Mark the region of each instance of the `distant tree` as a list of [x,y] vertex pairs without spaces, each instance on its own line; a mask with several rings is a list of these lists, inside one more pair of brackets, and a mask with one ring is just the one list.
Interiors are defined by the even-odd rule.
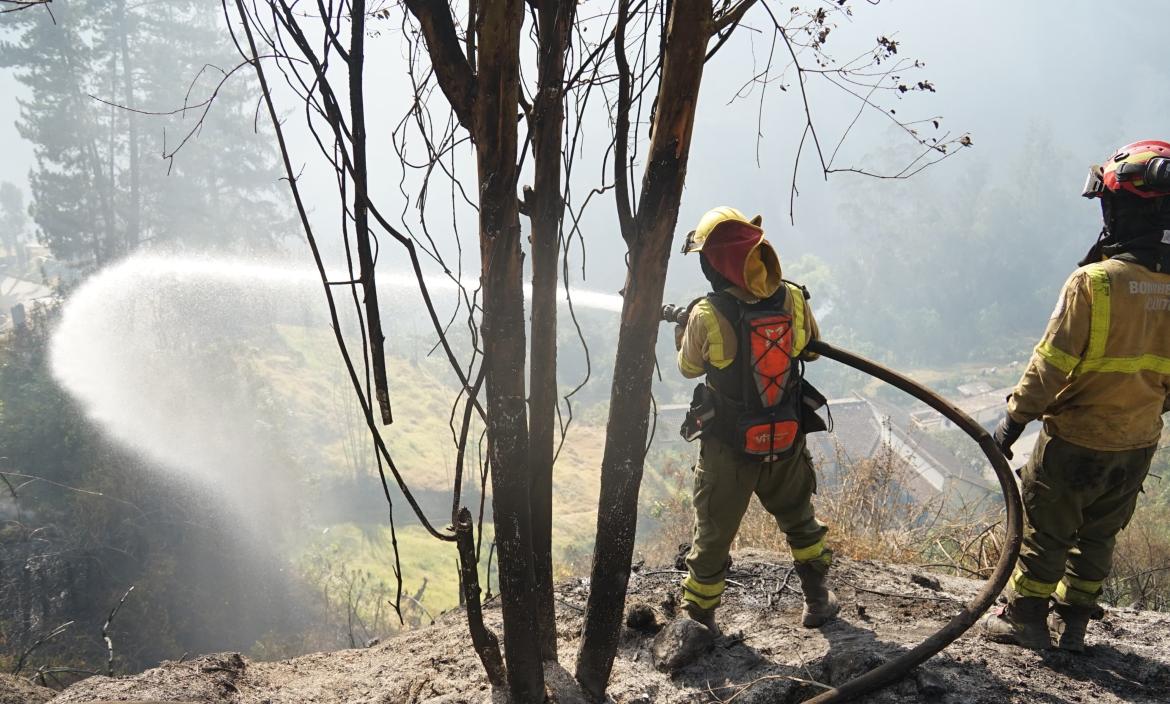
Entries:
[[838,281],[849,281],[849,298],[868,302],[865,306],[840,306],[824,321],[836,340],[849,333],[862,349],[903,364],[945,365],[970,362],[998,363],[1025,358],[1034,342],[1034,329],[1045,320],[1068,273],[1094,240],[1099,223],[1095,209],[1063,181],[1050,176],[1077,159],[1055,144],[1047,130],[1031,129],[1020,152],[1006,165],[1016,177],[1005,183],[994,178],[990,165],[974,163],[954,178],[917,180],[899,183],[857,183],[841,210],[849,229],[840,236],[848,242],[849,257],[831,265]]
[[18,12],[10,23],[19,30],[17,41],[0,43],[0,66],[15,69],[16,79],[29,88],[32,97],[21,103],[21,118],[17,124],[20,136],[33,143],[36,165],[30,174],[29,183],[33,201],[31,211],[40,239],[62,260],[100,262],[114,256],[121,248],[116,239],[114,187],[101,144],[102,132],[86,93],[85,77],[93,73],[95,56],[85,37],[88,30],[88,13],[74,3],[54,3],[54,15],[42,12]]
[[[226,73],[239,63],[231,43],[225,40],[222,15],[211,10],[216,3],[205,0],[166,0],[128,14],[134,24],[134,53],[138,64],[135,93],[115,93],[117,102],[128,107],[163,114],[139,115],[144,153],[152,158],[143,168],[153,181],[143,189],[144,238],[191,248],[251,251],[270,249],[293,233],[285,189],[280,182],[279,154],[273,146],[267,126],[256,120],[255,83],[251,74],[245,71],[226,81]],[[127,121],[135,118],[136,112],[125,111]]]
[[[31,96],[21,104],[20,134],[33,143],[36,165],[30,176],[33,216],[40,237],[58,258],[87,266],[99,265],[149,242],[204,248],[265,248],[284,238],[288,220],[279,210],[281,192],[275,170],[276,156],[270,145],[252,131],[247,116],[254,108],[246,81],[220,85],[233,48],[223,37],[220,17],[199,0],[160,0],[144,7],[121,0],[63,0],[52,3],[53,12],[19,12],[10,23],[17,31],[15,40],[0,44],[0,66],[12,68]],[[209,95],[216,95],[216,113],[207,112]],[[181,162],[170,159],[181,145],[185,153]]]

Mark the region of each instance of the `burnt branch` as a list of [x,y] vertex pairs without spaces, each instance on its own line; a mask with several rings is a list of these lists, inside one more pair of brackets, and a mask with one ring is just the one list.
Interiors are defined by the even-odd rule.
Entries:
[[[479,656],[487,674],[488,681],[495,687],[503,687],[506,683],[506,672],[497,636],[484,625],[475,544],[472,532],[472,517],[468,508],[463,508],[458,513],[455,521],[459,557],[460,581],[463,599],[468,617],[473,646]],[[490,578],[490,565],[488,573]]]
[[472,411],[475,406],[477,397],[485,377],[485,370],[481,367],[480,372],[464,404],[464,411],[457,443],[457,454],[452,505],[452,523],[458,527],[460,522],[460,512],[468,510],[462,505],[462,481],[467,453],[468,438],[472,417]]
[[369,223],[369,203],[367,187],[365,114],[363,76],[364,70],[365,0],[352,0],[350,19],[352,29],[349,52],[344,57],[348,66],[353,167],[352,172],[354,187],[353,210],[354,234],[357,244],[360,275],[364,296],[366,323],[364,334],[368,335],[369,356],[373,372],[373,387],[383,423],[389,425],[393,420],[389,396],[384,344],[385,338],[382,329],[375,272],[375,260]]
[[[76,487],[57,482],[41,476],[2,470],[0,476],[8,487],[14,499],[18,497],[17,492],[29,485],[35,483],[42,483],[87,496],[97,497],[124,504],[134,509],[141,516],[147,515],[141,508],[129,501],[100,492]],[[8,477],[26,480],[14,486],[8,481]]]
[[626,30],[629,18],[628,3],[624,0],[619,0],[618,17],[614,33],[614,49],[618,75],[618,86],[617,107],[615,116],[614,153],[614,171],[615,197],[619,223],[623,237],[629,245],[637,239],[637,222],[633,210],[628,173],[628,154],[630,127],[631,74],[626,53]]
[[42,645],[65,632],[75,621],[69,621],[58,626],[47,634],[40,637],[28,648],[20,655],[12,670],[11,674],[15,675],[20,673],[23,669],[29,657]]
[[109,629],[116,615],[130,594],[135,589],[135,585],[131,585],[112,609],[102,627],[101,632],[102,637],[107,647],[108,656],[107,665],[107,676],[114,677],[114,648],[112,639],[109,634]]
[[[418,20],[432,59],[432,65],[439,84],[461,124],[469,131],[473,130],[474,103],[476,98],[476,79],[467,56],[474,56],[474,38],[468,39],[466,46],[461,46],[449,5],[445,0],[405,0],[406,7]],[[469,29],[468,36],[472,37],[476,33]],[[476,6],[472,2],[472,13]]]
[[[177,145],[172,148],[167,146],[167,138],[165,130],[161,158],[168,162],[168,174],[170,173],[176,156],[202,129],[221,91],[232,77],[240,70],[248,66],[248,62],[243,62],[228,70],[211,64],[205,64],[190,82],[182,106],[169,110],[152,111],[121,104],[90,94],[86,96],[101,104],[134,114],[157,117],[187,116],[189,112],[198,111],[196,120],[184,134]],[[222,75],[206,98],[194,103],[190,102],[193,91],[203,74],[211,71],[217,71]],[[260,58],[275,58],[272,54]]]
[[758,0],[741,0],[734,5],[728,8],[721,13],[717,13],[713,20],[711,34],[722,34],[726,32],[730,33],[740,22],[746,13]]
[[[899,42],[885,36],[878,36],[874,48],[838,65],[827,52],[825,46],[834,27],[832,20],[835,14],[850,14],[847,8],[817,8],[814,12],[792,8],[786,21],[780,20],[780,10],[767,0],[757,3],[764,8],[773,31],[773,43],[763,68],[755,73],[740,89],[732,100],[745,97],[756,87],[760,88],[758,121],[762,127],[764,95],[768,87],[775,82],[783,92],[789,89],[783,78],[790,69],[794,72],[805,118],[793,165],[789,203],[789,220],[794,222],[795,198],[800,194],[797,184],[800,164],[806,148],[810,143],[823,178],[833,173],[853,173],[879,179],[899,180],[909,178],[953,155],[961,148],[973,144],[968,134],[952,137],[950,133],[938,133],[940,116],[908,121],[897,116],[897,109],[878,103],[878,94],[898,97],[913,92],[935,92],[935,85],[927,79],[906,79],[905,72],[923,69],[921,61],[898,57]],[[836,161],[842,147],[866,112],[879,115],[902,131],[920,149],[902,166],[886,171],[860,166],[837,166]],[[810,80],[818,79],[857,100],[857,108],[851,119],[828,154],[821,140],[808,87]],[[774,75],[775,43],[783,43],[789,60],[786,66]],[[927,136],[921,131],[929,125],[933,125],[935,136]],[[763,132],[757,130],[757,146]],[[723,44],[721,39],[709,56]]]

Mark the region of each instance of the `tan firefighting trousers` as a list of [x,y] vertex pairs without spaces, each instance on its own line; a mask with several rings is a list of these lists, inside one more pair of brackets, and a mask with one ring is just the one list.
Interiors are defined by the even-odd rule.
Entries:
[[1111,569],[1116,536],[1131,519],[1156,447],[1117,451],[1094,450],[1075,445],[1042,431],[1030,460],[1021,473],[1021,489],[1025,512],[1024,538],[1017,569],[1010,584],[1017,595],[1047,598],[1055,593],[1057,599],[1071,604],[1088,605],[1094,604]]
[[692,547],[686,559],[688,575],[683,582],[683,598],[705,609],[717,607],[724,589],[725,571],[730,548],[754,492],[785,534],[795,561],[829,561],[832,553],[825,548],[824,537],[828,529],[815,518],[811,498],[816,489],[816,477],[809,453],[802,435],[791,457],[772,462],[759,462],[736,452],[718,439],[703,436],[699,461],[695,469],[693,496],[695,519]]

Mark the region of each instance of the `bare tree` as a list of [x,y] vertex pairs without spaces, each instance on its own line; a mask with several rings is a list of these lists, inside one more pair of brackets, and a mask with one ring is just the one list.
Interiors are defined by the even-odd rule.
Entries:
[[629,166],[626,158],[632,85],[626,64],[624,43],[629,14],[625,3],[621,5],[615,30],[615,48],[619,64],[619,102],[614,166],[615,190],[623,237],[629,249],[629,263],[611,393],[606,445],[603,458],[597,533],[585,622],[575,675],[592,697],[602,698],[615,656],[631,562],[637,518],[637,506],[647,441],[655,348],[667,267],[681,197],[708,40],[713,23],[711,2],[672,3],[663,38],[659,87],[638,207],[634,210],[625,174]]
[[560,249],[566,203],[562,190],[562,160],[565,114],[565,71],[577,6],[575,0],[548,0],[537,4],[537,30],[538,82],[536,95],[530,108],[526,111],[533,154],[533,186],[524,188],[524,205],[531,222],[532,280],[532,304],[530,382],[530,495],[533,529],[534,574],[541,648],[544,659],[555,660],[557,656],[552,560],[552,499],[555,432],[555,411],[558,407],[556,347],[557,341],[557,290]]
[[[933,89],[929,82],[906,83],[900,74],[920,66],[892,60],[897,44],[882,37],[872,53],[835,67],[822,49],[844,2],[802,10],[775,7],[764,0],[620,1],[587,16],[572,0],[470,0],[464,7],[439,0],[405,0],[400,22],[413,94],[409,109],[390,134],[405,168],[420,174],[413,199],[422,233],[393,224],[369,187],[364,73],[370,22],[388,22],[396,13],[382,0],[222,0],[241,54],[257,73],[303,227],[314,253],[339,346],[371,436],[393,525],[391,477],[420,521],[438,540],[457,542],[472,638],[494,684],[501,684],[500,650],[480,618],[472,514],[462,503],[463,474],[477,422],[485,431],[492,497],[499,559],[508,690],[515,702],[540,702],[544,696],[542,660],[557,658],[552,586],[552,475],[560,414],[556,368],[558,269],[569,266],[564,242],[579,234],[580,213],[598,196],[612,191],[625,251],[627,276],[611,392],[591,588],[575,675],[589,694],[601,700],[612,667],[630,570],[642,470],[650,432],[651,384],[664,281],[685,178],[704,66],[750,18],[771,33],[773,50],[744,85],[744,96],[786,79],[798,84],[806,115],[797,160],[810,140],[824,175],[844,170],[901,179],[950,155],[951,139],[919,136],[916,124],[893,120],[923,149],[913,162],[892,175],[835,163],[837,152],[862,113],[870,109],[889,117],[875,95]],[[380,425],[392,419],[376,281],[380,235],[390,237],[405,253],[460,394],[450,416],[457,457],[450,528],[437,529],[423,512],[384,442]],[[280,94],[296,96],[321,157],[335,173],[341,205],[337,214],[348,270],[341,280],[328,274],[298,184],[299,171],[285,136],[270,75],[281,81]],[[470,292],[430,236],[426,202],[436,175],[450,187],[450,227],[458,231],[457,202],[476,210],[481,288]],[[819,78],[855,96],[859,113],[830,154],[823,150],[805,83]],[[588,111],[601,108],[610,115],[602,180],[581,199],[573,194],[573,169]],[[459,289],[459,307],[444,324],[431,300],[419,253],[435,261]],[[361,332],[361,353],[355,353],[342,331],[335,291],[346,289]],[[532,339],[525,321],[522,215],[528,216],[532,267]],[[463,185],[455,153],[472,149],[476,168],[474,198]],[[471,352],[461,359],[447,336],[463,310]],[[524,71],[527,56],[535,56],[535,70]],[[531,377],[524,375],[531,342]],[[523,50],[526,35],[534,51]]]
[[[349,4],[319,3],[312,19],[294,2],[236,2],[234,15],[242,26],[247,46],[239,49],[256,69],[281,148],[289,181],[327,293],[337,340],[378,451],[379,468],[384,462],[421,522],[440,540],[459,540],[466,602],[479,603],[474,564],[468,565],[469,512],[457,510],[451,521],[457,532],[437,531],[423,514],[387,450],[372,412],[375,397],[384,422],[390,418],[375,275],[371,218],[407,249],[438,335],[465,392],[465,420],[473,407],[490,419],[487,426],[503,600],[509,688],[517,702],[543,699],[543,677],[536,623],[525,599],[533,590],[532,550],[528,498],[528,437],[524,373],[526,353],[519,213],[516,115],[519,102],[519,45],[524,6],[518,1],[483,5],[476,24],[473,60],[463,56],[448,6],[441,3],[409,3],[431,45],[445,59],[436,73],[461,125],[471,133],[477,152],[483,297],[482,376],[488,392],[486,410],[476,400],[480,382],[472,385],[456,359],[430,299],[412,239],[394,229],[369,198],[363,92],[364,48],[367,18],[386,11],[357,0]],[[341,232],[353,230],[359,269],[355,276],[352,257],[347,281],[362,327],[365,379],[357,372],[339,323],[332,287],[305,210],[261,57],[272,55],[285,82],[302,97],[310,116],[309,124],[324,156],[335,170],[343,203]],[[471,628],[490,674],[500,671],[489,662],[498,659],[480,622]],[[334,87],[330,61],[342,61],[347,86],[348,112]],[[319,48],[304,24],[313,20],[323,39]],[[460,436],[460,471],[468,436],[466,419]],[[342,23],[349,23],[348,43],[342,40]],[[344,239],[348,256],[350,235]],[[388,503],[391,495],[383,477]]]
[[510,691],[517,702],[542,701],[544,696],[539,633],[529,599],[535,588],[528,465],[529,443],[525,372],[526,347],[520,217],[517,187],[519,176],[517,115],[519,110],[520,40],[525,7],[521,0],[500,0],[475,7],[475,73],[460,47],[447,3],[409,1],[407,7],[420,23],[440,87],[474,143],[478,173],[479,223],[483,296],[482,336],[487,404],[487,425],[504,626],[504,642]]

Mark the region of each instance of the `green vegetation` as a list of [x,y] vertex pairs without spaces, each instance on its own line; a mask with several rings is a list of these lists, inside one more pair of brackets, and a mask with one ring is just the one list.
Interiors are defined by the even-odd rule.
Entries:
[[263,538],[243,530],[234,514],[223,509],[218,498],[184,489],[170,474],[149,470],[142,459],[110,445],[49,376],[45,356],[52,314],[39,309],[26,328],[0,338],[0,443],[4,449],[0,544],[0,665],[11,669],[32,646],[62,624],[70,623],[63,633],[40,647],[23,665],[28,672],[48,664],[104,672],[107,654],[100,630],[110,610],[132,584],[135,588],[109,632],[116,645],[114,666],[118,671],[135,670],[190,652],[248,646],[265,632],[294,632],[308,627],[310,618],[291,605],[299,601],[300,583],[283,575],[280,560],[269,547],[284,542],[278,526]]
[[[396,538],[403,578],[403,609],[406,617],[425,624],[435,616],[460,604],[455,544],[438,542],[419,526],[407,526],[397,529],[393,538],[389,526],[362,526],[351,523],[333,525],[321,531],[317,538],[308,544],[296,564],[320,588],[339,573],[353,571],[367,575],[372,584],[381,584],[390,601],[394,601],[395,579],[392,541]],[[480,569],[485,590],[489,585],[498,590],[498,579],[493,559],[491,574],[488,579],[488,560],[493,531],[489,522],[484,526],[485,534],[481,552]],[[375,604],[361,604],[365,617],[374,619]]]

